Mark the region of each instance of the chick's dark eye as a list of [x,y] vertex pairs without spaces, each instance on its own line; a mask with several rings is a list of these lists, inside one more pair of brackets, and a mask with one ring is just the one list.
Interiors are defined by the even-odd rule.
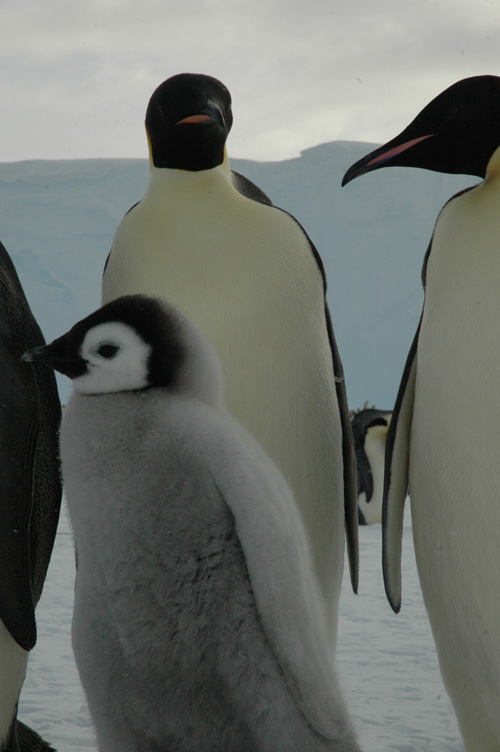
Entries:
[[107,359],[111,359],[115,357],[118,352],[119,347],[115,345],[107,343],[101,345],[97,348],[96,353],[100,356]]

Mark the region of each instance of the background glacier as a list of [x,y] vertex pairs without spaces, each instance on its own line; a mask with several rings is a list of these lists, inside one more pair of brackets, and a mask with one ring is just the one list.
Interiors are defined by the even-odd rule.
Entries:
[[[372,144],[336,142],[309,148],[298,159],[263,163],[231,159],[231,167],[247,176],[267,193],[276,205],[292,213],[304,227],[321,254],[327,271],[328,295],[336,337],[345,368],[349,405],[357,408],[367,400],[386,410],[392,407],[409,346],[417,326],[422,303],[421,266],[438,211],[449,196],[478,179],[396,168],[371,173],[341,189],[340,182],[347,167],[372,148]],[[76,161],[35,161],[0,164],[0,238],[12,256],[33,311],[49,341],[100,305],[100,277],[118,223],[125,212],[142,197],[147,186],[149,168],[147,160],[84,160]],[[69,392],[67,380],[59,379],[63,400]]]

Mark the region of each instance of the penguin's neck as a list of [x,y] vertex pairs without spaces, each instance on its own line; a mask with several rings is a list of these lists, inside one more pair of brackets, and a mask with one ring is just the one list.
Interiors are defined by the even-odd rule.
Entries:
[[170,193],[174,195],[195,189],[206,190],[207,188],[223,190],[229,186],[232,190],[231,171],[226,149],[225,148],[223,162],[219,165],[208,170],[194,171],[155,167],[150,157],[150,173],[149,184],[143,200],[149,200],[154,196],[160,195],[164,198]]

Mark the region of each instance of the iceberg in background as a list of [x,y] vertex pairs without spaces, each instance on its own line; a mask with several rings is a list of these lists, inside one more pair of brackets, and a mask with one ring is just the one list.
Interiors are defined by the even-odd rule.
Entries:
[[[259,162],[231,159],[231,167],[245,175],[269,195],[275,205],[290,212],[301,222],[322,256],[328,278],[328,298],[336,336],[345,370],[349,406],[360,407],[367,401],[385,409],[392,409],[406,357],[418,322],[423,298],[420,274],[423,259],[440,207],[457,191],[478,181],[474,178],[398,168],[372,173],[342,189],[340,185],[345,169],[372,148],[373,144],[334,142],[307,149],[298,158],[279,162]],[[35,161],[0,164],[0,237],[14,262],[33,311],[47,340],[52,340],[100,305],[101,275],[116,227],[125,212],[143,196],[147,186],[149,169],[148,160],[99,160]],[[58,380],[62,401],[66,401],[71,384],[62,377]]]

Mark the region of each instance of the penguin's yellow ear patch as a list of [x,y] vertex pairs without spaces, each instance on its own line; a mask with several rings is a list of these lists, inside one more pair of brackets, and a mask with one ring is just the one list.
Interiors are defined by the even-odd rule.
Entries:
[[154,161],[152,147],[150,136],[146,125],[146,130],[148,149],[150,167],[154,165]]

